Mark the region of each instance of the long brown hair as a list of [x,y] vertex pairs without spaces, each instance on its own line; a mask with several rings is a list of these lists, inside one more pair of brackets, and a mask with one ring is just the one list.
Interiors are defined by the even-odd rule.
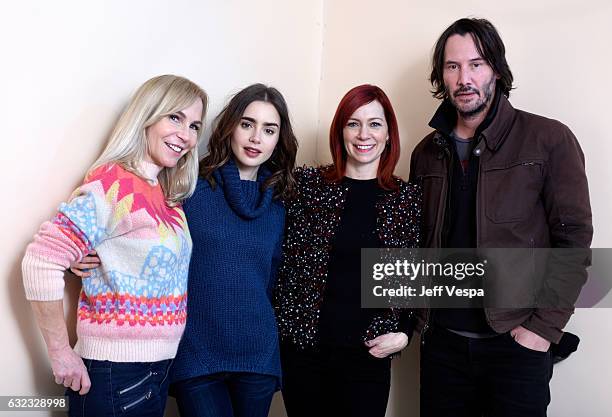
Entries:
[[502,92],[506,97],[510,97],[510,92],[513,88],[513,76],[505,56],[505,46],[498,32],[491,22],[485,19],[469,18],[463,18],[456,21],[443,32],[436,43],[432,58],[432,69],[430,77],[430,81],[433,87],[432,93],[434,98],[445,99],[448,93],[444,84],[443,74],[444,68],[444,59],[446,42],[451,36],[456,35],[464,36],[468,33],[472,38],[477,50],[481,57],[486,60],[493,70],[499,77],[496,82]]
[[263,165],[271,172],[271,176],[263,183],[263,188],[274,187],[274,194],[275,198],[289,199],[293,196],[295,188],[295,181],[293,175],[298,144],[291,125],[287,105],[283,96],[277,89],[258,83],[249,86],[235,94],[215,119],[211,136],[208,145],[208,153],[199,163],[199,175],[208,181],[214,187],[216,183],[212,173],[228,162],[232,155],[231,144],[231,138],[234,130],[238,125],[248,105],[255,101],[260,101],[272,104],[280,116],[280,129],[278,142],[270,158]]

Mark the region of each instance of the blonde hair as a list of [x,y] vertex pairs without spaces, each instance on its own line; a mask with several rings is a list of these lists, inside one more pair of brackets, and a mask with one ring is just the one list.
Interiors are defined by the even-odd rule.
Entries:
[[[208,102],[208,95],[198,85],[183,77],[172,75],[161,75],[148,80],[135,92],[126,108],[121,115],[110,136],[105,149],[89,170],[90,172],[106,164],[116,163],[141,177],[146,178],[139,165],[145,159],[148,149],[148,144],[145,132],[147,128],[166,116],[190,106],[195,100],[200,99],[203,105],[201,121],[203,125]],[[198,154],[197,145],[180,158],[176,166],[172,168],[165,168],[160,171],[158,178],[168,204],[175,205],[192,195],[195,189],[198,173]],[[197,143],[201,139],[203,128],[198,135]]]

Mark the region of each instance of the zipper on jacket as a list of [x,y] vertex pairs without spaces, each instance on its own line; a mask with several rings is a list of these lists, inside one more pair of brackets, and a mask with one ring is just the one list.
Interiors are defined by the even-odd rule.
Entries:
[[[478,176],[476,188],[476,237],[476,248],[480,247],[480,233],[481,229],[480,220],[480,212],[481,186],[483,173],[482,164],[482,160],[479,155],[478,160]],[[483,304],[483,313],[488,326],[493,328],[490,321],[489,317],[487,313],[487,309]],[[481,137],[479,141],[484,139]]]
[[146,394],[130,403],[126,405],[121,407],[124,412],[130,409],[146,400],[150,399],[152,395],[152,391],[150,388],[149,390]]
[[[531,259],[532,268],[531,272],[534,277],[536,276],[535,261],[536,250],[535,249],[535,239],[534,237],[530,237],[529,242],[530,243]],[[539,299],[538,301],[538,291],[536,290],[536,286],[534,286],[533,291],[533,299],[536,306],[537,308],[540,301]]]
[[444,150],[448,159],[447,170],[447,184],[446,191],[444,197],[445,201],[443,206],[444,210],[442,218],[443,223],[440,232],[439,240],[440,242],[440,247],[443,247],[446,243],[448,236],[449,219],[448,218],[450,211],[450,200],[449,196],[452,189],[453,176],[454,164],[454,153],[449,150],[447,145]]
[[[482,153],[477,157],[479,158],[478,163],[479,168],[478,171],[478,175],[476,195],[476,247],[479,248],[481,243],[481,235],[480,237],[481,229],[480,218],[481,206],[480,197],[483,172],[482,165]],[[483,305],[483,311],[486,322],[491,329],[495,330],[489,317],[487,306]],[[479,143],[485,139],[481,136],[479,139]]]
[[154,375],[157,375],[157,372],[149,371],[149,373],[144,377],[140,380],[128,387],[123,389],[118,392],[119,395],[122,395],[140,386],[144,383],[150,378]]
[[[476,187],[476,214],[475,212],[476,218],[476,248],[480,247],[481,240],[480,237],[481,226],[480,223],[480,206],[481,206],[480,202],[481,186],[483,173],[482,164],[482,160],[480,156],[478,156],[478,177]],[[484,140],[482,137],[478,140]]]

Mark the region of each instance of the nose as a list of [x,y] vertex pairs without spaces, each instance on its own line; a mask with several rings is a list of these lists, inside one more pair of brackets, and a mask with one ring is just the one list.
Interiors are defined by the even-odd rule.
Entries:
[[459,75],[458,82],[459,84],[464,86],[470,84],[470,75],[468,70],[463,68],[459,70]]
[[358,139],[365,140],[363,139],[368,139],[369,135],[369,132],[367,124],[362,124],[359,130],[358,135]]
[[256,144],[259,144],[260,142],[261,133],[261,129],[254,129],[252,134],[250,138],[249,137],[249,142]]
[[190,138],[191,132],[191,130],[189,126],[185,126],[185,124],[181,124],[181,127],[179,128],[177,132],[177,136],[180,140],[184,142],[188,142]]

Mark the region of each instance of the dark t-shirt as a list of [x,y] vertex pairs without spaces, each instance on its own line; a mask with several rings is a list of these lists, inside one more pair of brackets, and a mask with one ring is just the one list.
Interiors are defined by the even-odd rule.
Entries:
[[[453,134],[449,137],[453,140],[454,148],[451,189],[448,196],[450,200],[448,206],[450,214],[447,218],[445,226],[446,231],[444,247],[451,248],[475,248],[477,244],[476,233],[476,203],[478,172],[478,158],[472,155],[475,144],[473,140],[460,138]],[[436,325],[450,329],[464,332],[488,334],[493,331],[488,324],[483,309],[475,308],[440,308],[434,312],[434,321]]]

